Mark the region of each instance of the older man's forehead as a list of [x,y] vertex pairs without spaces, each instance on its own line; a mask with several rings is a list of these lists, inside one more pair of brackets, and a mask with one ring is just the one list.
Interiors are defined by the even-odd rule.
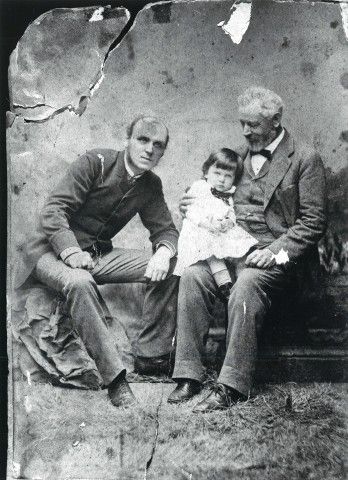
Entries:
[[144,135],[165,141],[168,135],[166,127],[162,124],[158,122],[151,120],[141,119],[135,124],[133,131],[133,135]]
[[254,101],[246,105],[239,107],[239,114],[242,115],[260,115],[262,111],[262,109],[261,102],[258,100],[254,100]]

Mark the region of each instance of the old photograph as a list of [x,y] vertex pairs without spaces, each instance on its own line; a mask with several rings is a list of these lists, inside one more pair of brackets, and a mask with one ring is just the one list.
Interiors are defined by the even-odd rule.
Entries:
[[8,190],[7,330],[9,367],[7,479],[71,479],[304,480],[345,479],[347,474],[347,447],[348,231],[347,227],[348,143],[348,2],[192,0],[148,3],[133,9],[130,0],[118,5],[69,4],[69,0],[29,20],[8,60],[9,108],[6,119]]

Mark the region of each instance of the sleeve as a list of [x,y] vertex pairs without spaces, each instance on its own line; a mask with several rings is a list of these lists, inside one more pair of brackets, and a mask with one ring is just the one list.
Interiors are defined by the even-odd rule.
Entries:
[[175,226],[170,212],[164,198],[161,180],[157,176],[154,183],[154,191],[150,200],[143,206],[139,212],[140,217],[143,224],[150,232],[150,239],[154,252],[158,248],[159,244],[167,245],[174,254],[173,257],[177,252],[177,243],[179,234]]
[[76,253],[80,253],[82,251],[81,248],[77,247],[69,247],[65,249],[60,253],[60,255],[61,259],[65,262],[66,259],[72,255]]
[[76,238],[73,232],[70,228],[69,221],[72,216],[84,203],[96,177],[100,175],[97,166],[88,153],[78,158],[70,167],[68,171],[53,191],[49,196],[40,214],[40,220],[41,226],[49,241],[54,251],[58,256],[65,250],[72,247],[76,248],[80,248]]
[[161,245],[165,246],[169,249],[171,254],[171,258],[175,256],[176,254],[176,249],[172,243],[168,241],[162,240],[161,242],[156,244],[156,251]]
[[291,260],[296,262],[309,248],[317,243],[324,233],[327,225],[326,202],[326,187],[324,167],[319,155],[314,152],[303,159],[300,165],[298,187],[299,203],[297,219],[287,232],[270,244],[269,249],[276,255],[281,249],[285,250]]

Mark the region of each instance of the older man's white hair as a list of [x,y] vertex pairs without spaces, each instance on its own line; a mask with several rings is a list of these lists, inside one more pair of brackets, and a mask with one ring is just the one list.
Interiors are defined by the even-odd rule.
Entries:
[[238,104],[239,108],[244,108],[249,106],[255,103],[259,105],[261,109],[261,113],[264,117],[269,118],[273,117],[276,114],[282,115],[283,109],[283,102],[279,95],[272,91],[262,87],[248,87],[238,98]]

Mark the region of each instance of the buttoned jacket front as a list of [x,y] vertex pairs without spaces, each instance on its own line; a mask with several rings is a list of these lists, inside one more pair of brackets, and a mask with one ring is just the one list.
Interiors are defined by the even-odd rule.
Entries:
[[[276,239],[267,247],[276,255],[283,249],[288,255],[290,260],[295,263],[299,263],[305,255],[310,253],[324,234],[327,222],[326,211],[326,196],[325,173],[321,158],[314,150],[303,143],[298,141],[286,131],[284,137],[273,154],[265,184],[263,208],[266,222]],[[247,148],[242,147],[237,150],[245,162],[250,158],[250,153]],[[234,198],[236,213],[238,217],[238,184]]]
[[178,234],[163,196],[161,179],[151,171],[145,172],[127,192],[121,186],[126,177],[124,153],[106,149],[95,149],[81,156],[70,166],[69,170],[48,198],[41,212],[36,234],[27,246],[24,257],[15,279],[15,286],[22,284],[29,275],[40,257],[45,253],[52,250],[59,256],[66,248],[73,247],[88,248],[97,242],[106,250],[112,247],[111,239],[138,213],[143,224],[149,231],[153,249],[161,242],[169,242],[176,250]]

